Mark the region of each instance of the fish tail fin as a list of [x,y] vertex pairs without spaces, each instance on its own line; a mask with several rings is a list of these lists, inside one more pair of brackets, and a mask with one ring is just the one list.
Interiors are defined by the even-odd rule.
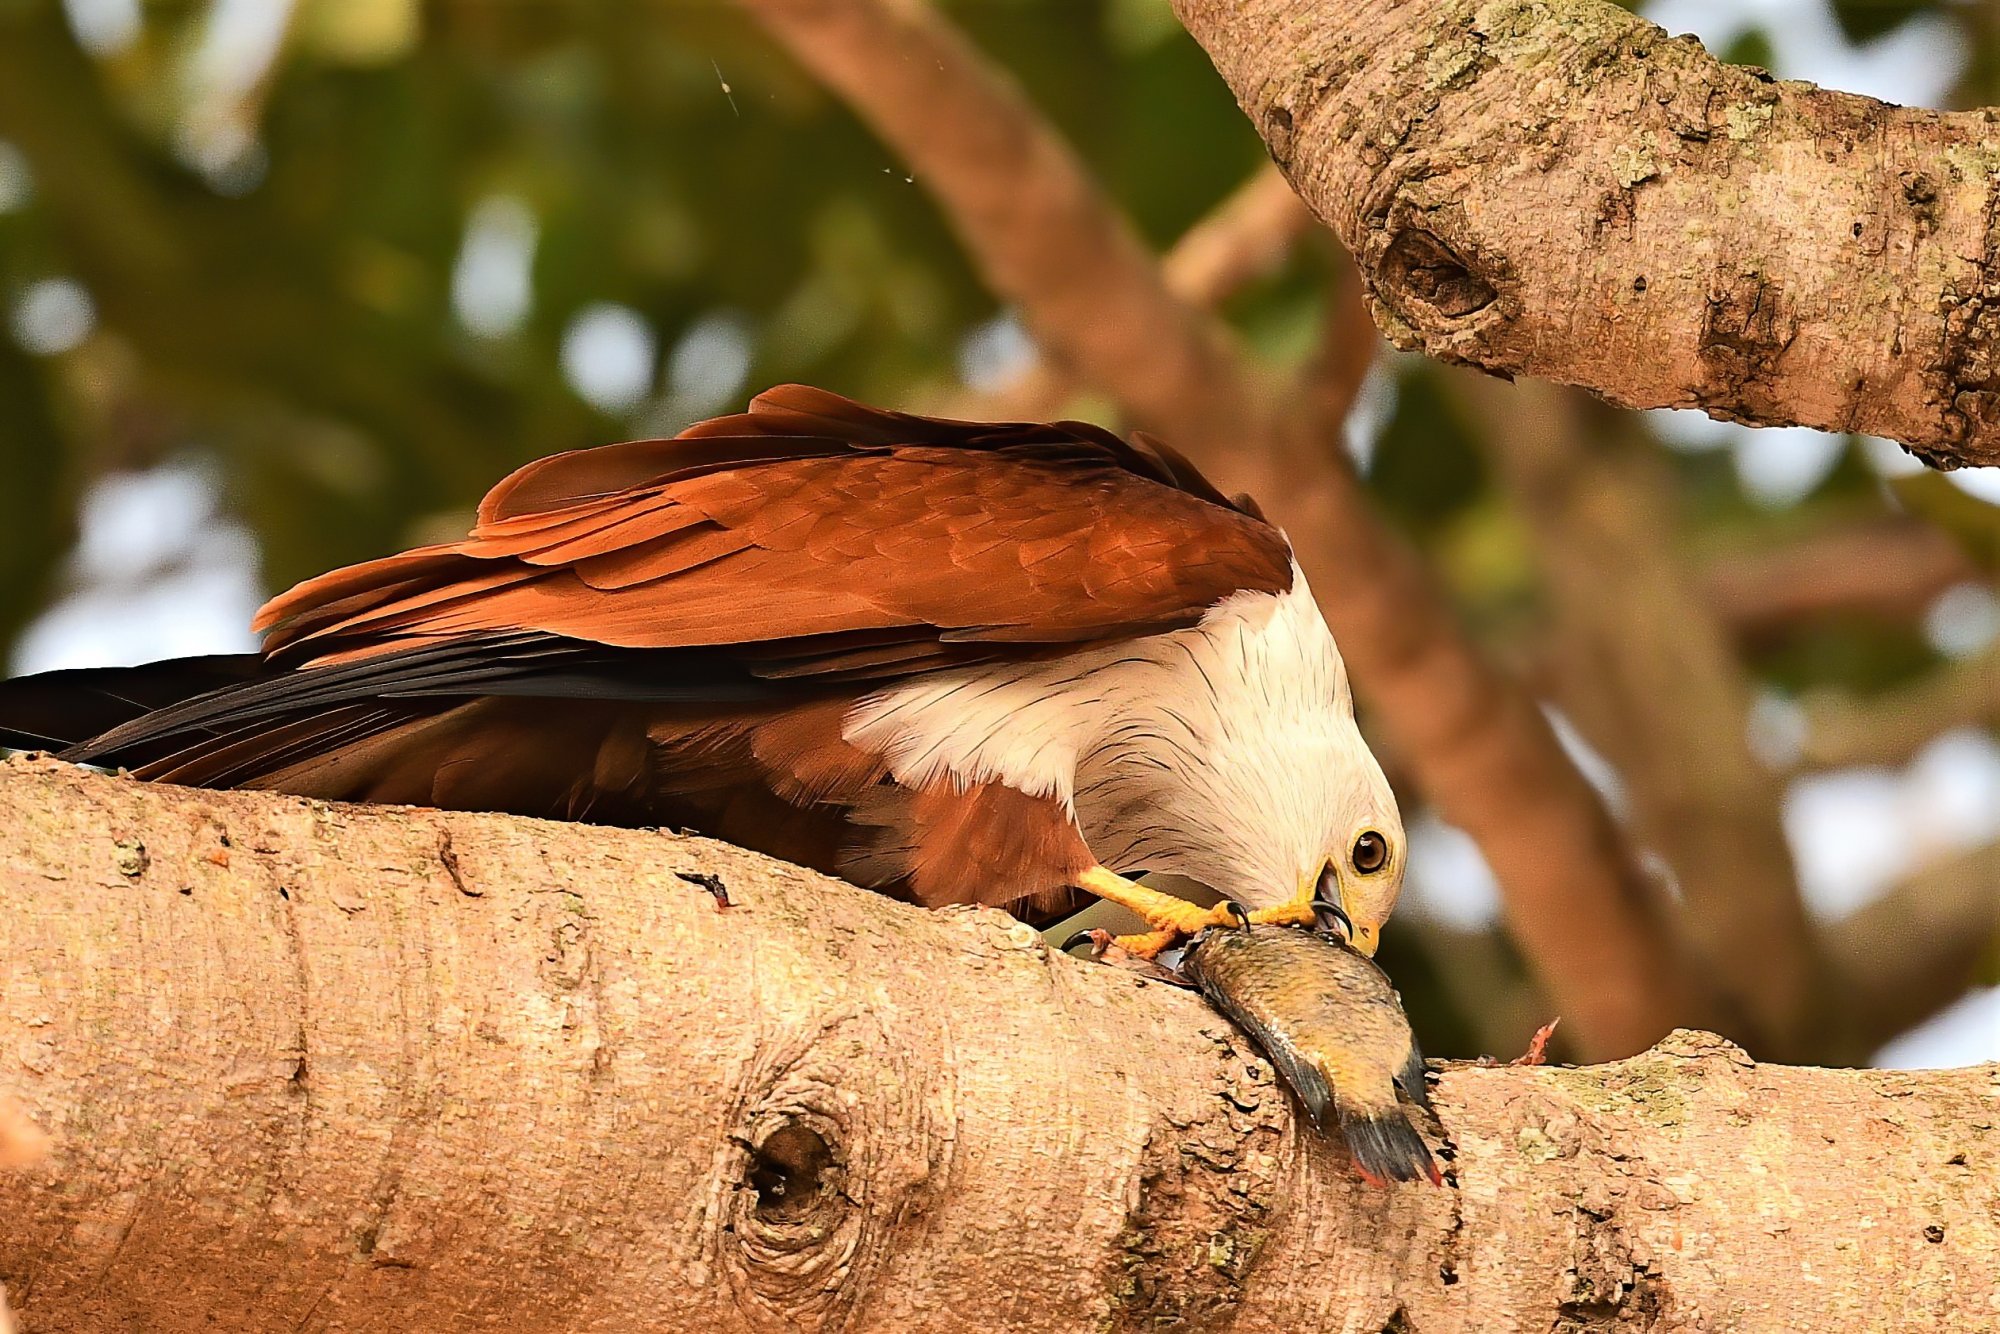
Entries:
[[1428,1112],[1433,1110],[1428,1092],[1425,1059],[1413,1039],[1405,1066],[1395,1076],[1396,1082],[1407,1096],[1418,1106]]
[[1392,1105],[1377,1112],[1341,1110],[1340,1120],[1342,1130],[1359,1173],[1372,1184],[1384,1185],[1389,1181],[1413,1181],[1426,1178],[1433,1184],[1442,1184],[1442,1176],[1425,1142],[1400,1107]]

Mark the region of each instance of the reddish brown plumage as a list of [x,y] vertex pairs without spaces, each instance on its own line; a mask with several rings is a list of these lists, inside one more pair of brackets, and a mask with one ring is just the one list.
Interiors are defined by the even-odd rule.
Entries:
[[857,636],[908,644],[903,669],[992,654],[978,644],[1059,644],[1148,633],[1190,624],[1219,598],[1244,587],[1273,592],[1289,586],[1289,552],[1273,529],[1226,504],[1185,464],[1155,445],[1141,449],[1084,424],[1008,425],[951,422],[866,409],[817,390],[790,386],[761,395],[748,413],[700,424],[675,441],[644,441],[558,456],[523,467],[492,490],[468,539],[334,572],[299,585],[259,612],[269,652],[294,665],[384,652],[430,637],[527,630],[635,649],[755,645],[755,657],[814,672],[842,670]]
[[1230,593],[1289,588],[1290,553],[1280,534],[1220,496],[1171,450],[1085,426],[953,422],[870,409],[815,389],[790,385],[761,395],[746,413],[701,423],[672,440],[634,442],[555,456],[526,466],[492,488],[467,539],[333,571],[273,599],[259,615],[270,670],[247,684],[138,717],[71,750],[75,757],[130,764],[143,777],[633,823],[684,824],[932,903],[1060,897],[1090,856],[1061,805],[990,784],[909,792],[892,782],[881,758],[841,739],[841,720],[857,697],[886,683],[955,664],[1056,655],[1075,645],[1188,627]]

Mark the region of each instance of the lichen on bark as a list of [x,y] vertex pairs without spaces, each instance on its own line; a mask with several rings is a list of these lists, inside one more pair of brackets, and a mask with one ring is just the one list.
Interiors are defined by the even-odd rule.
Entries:
[[1175,0],[1182,19],[1206,48],[1295,186],[1354,253],[1384,333],[1398,346],[1495,372],[1580,384],[1625,407],[1695,407],[1725,419],[1886,435],[1937,467],[2000,463],[2000,118],[1992,111],[1946,113],[1899,107],[1730,65],[1603,0],[1424,0],[1353,7],[1304,6],[1281,0]]

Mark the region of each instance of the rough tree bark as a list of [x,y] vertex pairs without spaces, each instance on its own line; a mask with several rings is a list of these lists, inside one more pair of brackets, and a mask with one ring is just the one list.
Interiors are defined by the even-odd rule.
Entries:
[[1347,244],[1369,284],[1381,328],[1396,345],[1496,372],[1580,384],[1625,407],[1693,406],[1729,419],[1888,435],[1936,467],[2000,463],[2000,111],[1945,113],[1896,107],[1730,65],[1603,0],[1410,0],[1345,6],[1297,0],[1174,0],[1180,18],[1209,54],[1299,192]]
[[[1353,1178],[1339,1145],[1302,1132],[1265,1064],[1194,995],[1052,952],[1034,932],[993,911],[928,914],[697,837],[141,785],[38,760],[0,766],[0,1082],[55,1139],[46,1163],[0,1176],[0,1274],[30,1330],[576,1330],[987,1329],[1461,1330],[1979,1328],[2000,1306],[2000,1067],[1927,1074],[1762,1067],[1722,1040],[1681,1031],[1639,1057],[1587,1069],[1444,1066],[1435,1091],[1451,1185],[1372,1190]],[[735,906],[725,910],[690,875],[720,876]]]

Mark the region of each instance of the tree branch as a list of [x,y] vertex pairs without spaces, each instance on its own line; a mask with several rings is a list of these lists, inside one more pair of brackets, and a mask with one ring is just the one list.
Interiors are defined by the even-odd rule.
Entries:
[[1186,451],[1225,488],[1253,493],[1291,536],[1360,689],[1442,814],[1477,840],[1505,890],[1508,923],[1588,1055],[1634,1052],[1674,1024],[1716,1018],[1660,928],[1655,894],[1600,800],[1563,751],[1537,706],[1479,656],[1413,550],[1374,515],[1316,413],[1302,414],[1309,426],[1280,425],[1296,404],[1279,402],[1258,386],[1227,328],[1174,297],[1134,231],[1014,85],[982,59],[928,7],[885,0],[739,0],[811,70],[853,105],[939,202],[994,290],[1019,308],[1048,355],[1117,397],[1136,419]]
[[[46,1156],[49,1146],[48,1135],[30,1120],[15,1097],[0,1094],[0,1173],[36,1165]],[[13,1321],[4,1286],[0,1284],[0,1334],[15,1334],[17,1327]]]
[[1367,376],[1382,351],[1382,342],[1370,320],[1360,281],[1343,254],[1316,346],[1286,391],[1293,429],[1282,433],[1277,443],[1282,463],[1306,476],[1326,470],[1352,475],[1352,463],[1347,454],[1346,427]]
[[1956,584],[1980,578],[1982,572],[1957,542],[1934,526],[1903,517],[1849,524],[1816,532],[1774,549],[1718,556],[1705,566],[1701,576],[1708,601],[1741,638],[1752,641],[1768,640],[1803,621],[1833,615],[1857,615],[1906,625],[1917,619],[1934,598]]
[[1165,286],[1182,300],[1204,309],[1213,309],[1249,284],[1278,270],[1300,237],[1314,230],[1315,220],[1281,173],[1267,165],[1257,171],[1213,211],[1185,233],[1160,263]]
[[2000,844],[1988,844],[1943,860],[1918,872],[1898,887],[1845,918],[1824,933],[1821,947],[1832,975],[1834,1059],[1867,1060],[1886,1041],[1925,1020],[1961,996],[1976,979],[1980,963],[2000,946]]
[[1800,761],[1807,766],[1827,768],[1904,763],[1943,732],[1966,726],[2000,726],[2000,643],[1965,660],[1941,668],[1908,685],[1875,696],[1861,697],[1828,689],[1807,695],[1804,702],[1808,724]]
[[[1249,283],[1276,269],[1314,220],[1281,174],[1268,166],[1261,169],[1185,233],[1160,261],[1161,278],[1170,294],[1193,307],[1212,310]],[[1038,355],[1035,361],[1011,381],[990,391],[964,393],[939,410],[946,415],[979,420],[1043,420],[1058,415],[1075,388],[1072,378]],[[1367,330],[1370,352],[1376,339],[1371,325]]]
[[1603,0],[1424,0],[1342,7],[1285,0],[1174,0],[1176,13],[1209,54],[1296,188],[1355,254],[1391,342],[1449,361],[1585,386],[1623,407],[1697,406],[1720,418],[1887,435],[1937,467],[2000,462],[2000,162],[1993,111],[1942,113],[1896,107],[1730,65]]
[[979,56],[962,35],[928,5],[882,0],[738,0],[795,58],[837,94],[904,160],[919,183],[940,203],[991,288],[1043,337],[1043,352],[1084,379],[1113,390],[1141,425],[1174,439],[1237,440],[1263,416],[1241,350],[1224,327],[1169,291],[1151,251],[1068,146],[1042,119],[1014,82]]
[[1760,1045],[1794,1058],[1804,1052],[1818,990],[1811,934],[1780,816],[1780,783],[1751,754],[1747,740],[1748,687],[1723,624],[1676,561],[1667,487],[1650,456],[1631,443],[1590,439],[1582,395],[1530,381],[1510,387],[1475,375],[1453,381],[1492,461],[1497,481],[1521,516],[1552,604],[1560,701],[1625,780],[1639,841],[1661,853],[1680,885],[1683,909],[1675,919],[1716,983],[1740,1010]]
[[[990,910],[931,914],[699,839],[480,815],[342,806],[268,794],[198,792],[103,778],[40,760],[0,766],[0,1050],[0,1082],[56,1140],[47,1165],[0,1177],[0,1275],[34,1331],[271,1329],[328,1323],[367,1329],[1079,1330],[1199,1327],[1478,1330],[1749,1310],[1768,1328],[1969,1329],[1992,1309],[2000,1223],[1986,1206],[2000,1143],[1989,1105],[1994,1069],[1913,1075],[1759,1067],[1719,1039],[1681,1032],[1640,1058],[1589,1069],[1446,1067],[1434,1092],[1453,1185],[1373,1190],[1354,1178],[1338,1143],[1301,1131],[1268,1068],[1197,996],[1051,952],[1033,932]],[[722,875],[737,906],[725,910],[678,873]]]

